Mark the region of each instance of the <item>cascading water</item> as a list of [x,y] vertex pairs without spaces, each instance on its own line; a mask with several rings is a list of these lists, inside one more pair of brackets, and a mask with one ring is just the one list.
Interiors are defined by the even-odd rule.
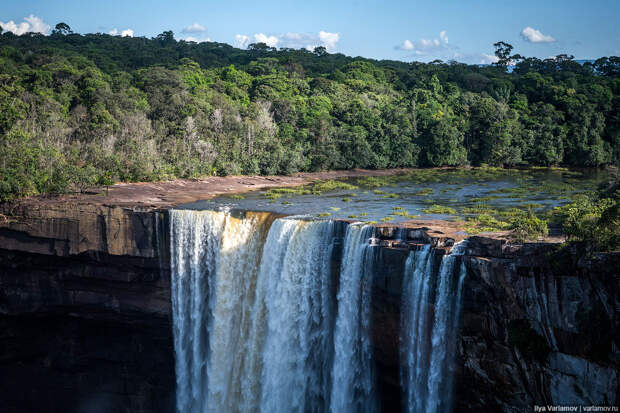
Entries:
[[275,222],[269,235],[258,281],[264,286],[267,326],[263,355],[261,412],[283,411],[325,411],[324,395],[328,395],[329,377],[324,373],[329,371],[334,311],[331,293],[333,287],[330,264],[334,234],[334,222],[318,221],[311,222],[283,219]]
[[181,211],[171,210],[170,215],[171,266],[173,329],[177,391],[177,411],[182,412],[202,412],[206,409],[207,383],[206,363],[208,352],[208,325],[211,318],[211,311],[209,307],[211,292],[210,288],[215,277],[216,264],[225,219],[225,215],[207,211]]
[[456,256],[463,254],[466,244],[462,242],[454,246],[451,253],[443,257],[436,277],[433,266],[434,258],[430,246],[426,245],[419,250],[411,252],[406,262],[401,319],[401,380],[404,393],[404,407],[407,412],[450,412],[452,407],[453,364],[456,347],[456,334],[459,324],[462,289],[466,273],[465,264],[461,263],[458,277],[455,277]]
[[374,228],[369,226],[350,225],[347,231],[343,256],[338,297],[338,314],[334,335],[335,353],[332,374],[332,385],[330,411],[335,413],[344,412],[374,412],[378,407],[375,391],[372,352],[370,337],[370,322],[372,274],[376,248],[368,242],[374,233]]
[[[344,281],[336,304],[335,289],[338,274],[332,274],[332,250],[336,236],[336,223],[329,221],[309,221],[284,218],[273,220],[268,214],[246,213],[245,219],[238,219],[225,212],[174,210],[170,212],[174,336],[177,382],[177,408],[178,412],[329,411],[331,394],[341,395],[341,389],[347,389],[347,403],[359,406],[366,404],[372,392],[369,334],[369,279],[365,268],[373,264],[366,245],[371,233],[370,227],[350,226],[345,239]],[[340,346],[334,344],[336,305],[343,308],[336,334]],[[332,366],[350,369],[347,377],[332,373]],[[343,347],[348,334],[355,336],[354,348]],[[338,383],[332,386],[333,376]]]
[[[376,228],[353,223],[347,226],[340,263],[333,260],[333,248],[340,235],[337,222],[279,218],[270,214],[246,212],[239,218],[227,212],[183,210],[171,210],[170,215],[173,326],[177,383],[177,411],[182,412],[374,412],[379,410],[371,336],[371,303],[373,278],[379,250],[372,241]],[[462,254],[462,243],[443,259],[437,276],[433,275],[433,254],[429,245],[411,253],[408,259],[404,283],[401,346],[403,361],[402,379],[408,411],[446,411],[450,409],[451,371],[461,290],[465,273],[463,266],[457,286],[453,275],[457,255]],[[340,264],[340,274],[332,273]]]

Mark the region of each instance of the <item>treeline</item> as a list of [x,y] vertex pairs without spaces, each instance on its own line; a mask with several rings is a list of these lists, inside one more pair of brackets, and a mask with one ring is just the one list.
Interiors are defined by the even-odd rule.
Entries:
[[224,44],[175,41],[172,32],[165,32],[153,39],[74,34],[67,28],[47,36],[32,34],[18,36],[8,33],[0,34],[0,201],[38,193],[59,193],[117,181],[144,181],[218,174],[289,174],[294,172],[349,168],[430,167],[448,165],[565,165],[593,167],[615,163],[620,159],[620,59],[613,56],[582,65],[565,55],[545,60],[509,56],[519,63],[508,71],[505,43],[498,44],[499,65],[484,67],[439,61],[428,64],[373,60],[326,53],[325,49],[305,50],[277,50],[258,43],[243,51]]

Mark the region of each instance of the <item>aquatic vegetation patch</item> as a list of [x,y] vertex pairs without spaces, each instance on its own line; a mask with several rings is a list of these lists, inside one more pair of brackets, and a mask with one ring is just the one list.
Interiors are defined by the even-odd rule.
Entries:
[[545,206],[545,205],[537,203],[525,202],[525,201],[521,204],[523,208],[530,209],[537,209],[544,208]]
[[392,215],[399,216],[401,216],[405,218],[410,219],[418,218],[420,216],[418,215],[411,215],[408,210],[404,210],[400,209],[402,210],[397,210],[393,212],[392,211]]
[[489,195],[491,196],[481,197],[475,197],[468,199],[469,202],[478,203],[482,203],[488,201],[497,199],[501,199],[503,198],[502,196],[494,195]]
[[316,183],[312,186],[312,194],[320,194],[326,192],[337,190],[351,190],[358,189],[358,186],[347,183],[347,182],[335,180],[329,180],[325,181],[321,181]]
[[378,176],[374,177],[370,176],[368,177],[362,177],[357,179],[356,184],[361,187],[370,188],[376,188],[388,185],[394,183],[398,176]]
[[471,214],[475,215],[483,213],[492,214],[497,214],[497,211],[488,204],[482,203],[480,203],[473,206],[467,207],[462,208],[461,211],[463,214]]
[[434,193],[434,190],[431,188],[424,188],[420,190],[419,190],[414,193],[414,195],[422,196],[426,196]]
[[456,214],[456,210],[453,208],[446,206],[435,204],[421,211],[425,213],[426,214],[442,214],[447,215]]

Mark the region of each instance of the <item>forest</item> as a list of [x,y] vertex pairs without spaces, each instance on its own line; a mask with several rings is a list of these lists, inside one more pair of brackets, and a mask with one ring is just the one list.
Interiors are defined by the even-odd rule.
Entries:
[[459,166],[550,166],[599,167],[620,162],[620,57],[605,57],[581,64],[566,54],[542,60],[513,54],[509,43],[496,42],[497,64],[483,66],[439,61],[429,63],[376,60],[328,53],[322,46],[312,50],[276,49],[259,43],[242,50],[222,43],[177,41],[170,30],[150,39],[94,34],[76,34],[65,24],[58,24],[51,35],[0,33],[0,202],[29,195],[63,193],[116,182],[148,181],[236,174],[283,174],[334,169]]

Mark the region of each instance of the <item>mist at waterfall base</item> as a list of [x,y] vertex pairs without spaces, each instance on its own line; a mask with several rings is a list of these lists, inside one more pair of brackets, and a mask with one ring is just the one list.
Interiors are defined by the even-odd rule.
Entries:
[[[271,213],[251,212],[237,215],[224,211],[171,210],[170,216],[173,328],[175,355],[177,412],[375,412],[381,409],[377,385],[371,333],[372,281],[379,247],[373,242],[375,227],[327,220],[307,220],[277,217]],[[402,313],[400,337],[403,411],[411,412],[443,412],[451,409],[452,366],[459,312],[460,295],[465,274],[464,265],[456,272],[457,256],[463,252],[458,243],[453,253],[444,256],[438,269],[433,266],[433,253],[428,245],[411,252],[404,269]]]

